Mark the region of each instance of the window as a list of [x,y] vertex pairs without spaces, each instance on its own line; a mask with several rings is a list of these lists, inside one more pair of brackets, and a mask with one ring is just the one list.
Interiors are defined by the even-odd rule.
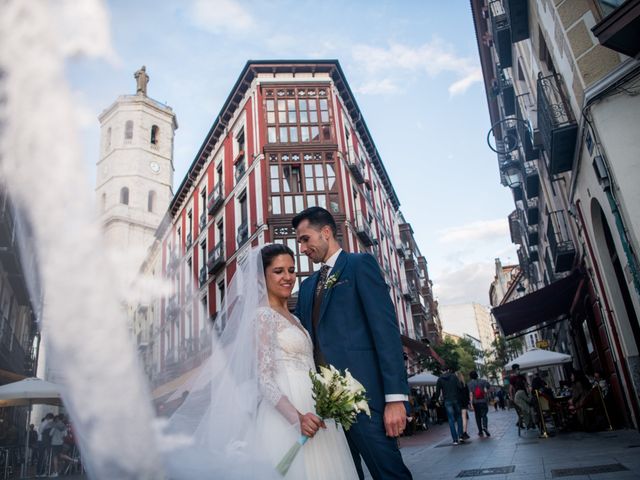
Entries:
[[246,191],[244,191],[238,198],[239,202],[240,212],[240,223],[243,225],[247,224],[247,200]]
[[156,192],[152,190],[148,192],[148,212],[154,212],[155,206]]
[[106,193],[102,193],[101,198],[101,211],[104,212],[106,211]]
[[159,137],[158,139],[159,133],[159,128],[157,125],[153,125],[151,128],[150,142],[153,146],[158,144]]
[[237,153],[239,154],[245,150],[245,139],[244,128],[241,128],[236,137]]
[[108,151],[111,147],[111,145],[112,129],[110,126],[107,130],[105,143],[106,147],[106,148]]
[[[125,141],[128,140],[130,141],[133,137],[133,121],[129,120],[125,122]],[[126,142],[129,143],[131,142]]]
[[122,187],[120,191],[120,203],[125,205],[129,205],[129,191],[128,187]]
[[555,68],[553,64],[552,58],[545,41],[544,36],[540,28],[538,28],[539,48],[539,58],[546,68],[548,72],[555,72]]
[[296,293],[298,291],[300,283],[310,275],[317,268],[309,259],[306,255],[300,253],[299,249],[299,245],[295,237],[288,237],[286,238],[275,238],[273,243],[285,244],[294,252],[295,260],[295,264],[297,275],[296,281],[292,293]]
[[320,206],[326,209],[329,204],[335,214],[339,212],[335,171],[332,153],[287,153],[277,154],[273,153],[269,155],[270,205],[272,215],[286,215],[295,214],[311,206]]
[[326,88],[320,87],[307,87],[294,89],[290,88],[265,89],[265,106],[267,121],[267,143],[305,143],[325,141],[331,141],[330,111]]

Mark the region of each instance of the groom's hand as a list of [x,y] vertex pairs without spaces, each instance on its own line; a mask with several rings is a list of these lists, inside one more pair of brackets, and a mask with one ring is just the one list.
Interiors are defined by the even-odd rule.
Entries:
[[406,424],[406,410],[404,404],[401,400],[397,402],[392,402],[386,403],[384,413],[384,423],[387,437],[397,437],[404,431]]

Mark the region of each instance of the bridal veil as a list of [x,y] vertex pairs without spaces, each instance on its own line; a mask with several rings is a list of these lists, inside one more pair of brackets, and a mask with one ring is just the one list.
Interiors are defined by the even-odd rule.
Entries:
[[170,479],[216,478],[225,479],[281,478],[275,471],[273,461],[265,453],[264,434],[259,435],[257,422],[259,409],[272,408],[286,419],[287,437],[297,438],[299,427],[296,410],[280,392],[288,389],[277,384],[271,370],[275,367],[271,353],[276,345],[276,331],[262,321],[258,312],[269,305],[261,255],[263,246],[251,248],[243,258],[237,260],[237,268],[228,286],[226,295],[213,325],[211,355],[203,363],[196,380],[191,382],[183,403],[168,420],[160,437],[163,460]]

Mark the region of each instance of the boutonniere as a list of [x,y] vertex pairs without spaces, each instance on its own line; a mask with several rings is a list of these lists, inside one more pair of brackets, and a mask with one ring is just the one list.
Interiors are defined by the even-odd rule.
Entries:
[[340,274],[340,270],[330,275],[326,280],[324,285],[324,289],[326,290],[330,289],[335,286]]

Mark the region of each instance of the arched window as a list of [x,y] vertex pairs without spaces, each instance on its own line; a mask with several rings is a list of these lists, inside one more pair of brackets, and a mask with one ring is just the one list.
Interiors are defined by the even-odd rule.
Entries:
[[122,187],[120,193],[120,203],[127,205],[129,204],[129,191],[128,187]]
[[110,126],[107,130],[106,139],[106,143],[105,141],[106,147],[106,148],[108,151],[111,147],[111,143],[112,129]]
[[158,144],[159,136],[159,128],[156,124],[151,127],[151,131],[150,142],[153,146]]
[[153,212],[155,208],[155,206],[156,192],[152,190],[148,192],[148,212]]
[[125,140],[131,140],[133,136],[133,121],[129,120],[125,123]]
[[106,193],[102,193],[101,200],[101,211],[104,212],[106,211]]

